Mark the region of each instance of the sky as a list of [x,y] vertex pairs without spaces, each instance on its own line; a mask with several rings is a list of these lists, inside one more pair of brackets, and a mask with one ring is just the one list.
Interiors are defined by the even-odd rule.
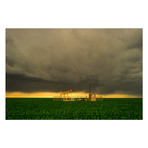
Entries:
[[75,96],[82,94],[85,96],[89,91],[89,84],[91,84],[91,90],[99,95],[110,96],[135,96],[142,96],[142,29],[6,29],[6,95],[10,97],[13,96],[53,96],[58,95],[59,92],[72,89]]

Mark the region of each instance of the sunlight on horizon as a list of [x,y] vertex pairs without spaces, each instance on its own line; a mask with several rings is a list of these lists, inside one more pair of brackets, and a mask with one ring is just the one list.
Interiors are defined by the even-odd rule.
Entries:
[[[31,93],[15,92],[6,92],[6,98],[58,98],[60,97],[60,93],[58,92],[59,93],[55,92],[37,92]],[[106,98],[142,98],[142,96],[131,95],[125,94],[108,94],[104,95],[100,94],[97,94],[97,97],[103,96],[101,97]],[[89,93],[81,92],[71,92],[73,93],[69,93],[68,96],[68,97],[73,98],[81,97],[85,98],[87,97],[88,99]]]

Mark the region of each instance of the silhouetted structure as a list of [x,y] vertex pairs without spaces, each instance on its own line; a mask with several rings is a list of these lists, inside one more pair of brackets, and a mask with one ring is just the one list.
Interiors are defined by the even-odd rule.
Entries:
[[91,84],[89,84],[89,97],[88,101],[96,101],[96,93],[91,93],[92,89],[91,91]]

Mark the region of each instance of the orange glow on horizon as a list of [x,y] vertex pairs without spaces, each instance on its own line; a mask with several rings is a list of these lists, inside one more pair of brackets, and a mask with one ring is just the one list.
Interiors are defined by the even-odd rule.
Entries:
[[[60,93],[56,92],[37,92],[31,93],[15,92],[6,92],[6,98],[56,98],[60,97]],[[131,95],[125,94],[116,94],[100,95],[98,93],[96,97],[98,97],[102,96],[104,98],[143,98],[140,96]],[[72,92],[67,95],[70,97],[76,98],[79,97],[85,97],[86,99],[86,95],[88,98],[88,93],[82,92]]]

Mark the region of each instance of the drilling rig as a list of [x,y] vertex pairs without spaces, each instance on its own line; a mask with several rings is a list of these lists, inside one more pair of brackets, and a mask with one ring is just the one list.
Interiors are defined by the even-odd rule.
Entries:
[[88,101],[96,101],[96,93],[92,93],[91,90],[91,84],[89,84],[89,97]]

